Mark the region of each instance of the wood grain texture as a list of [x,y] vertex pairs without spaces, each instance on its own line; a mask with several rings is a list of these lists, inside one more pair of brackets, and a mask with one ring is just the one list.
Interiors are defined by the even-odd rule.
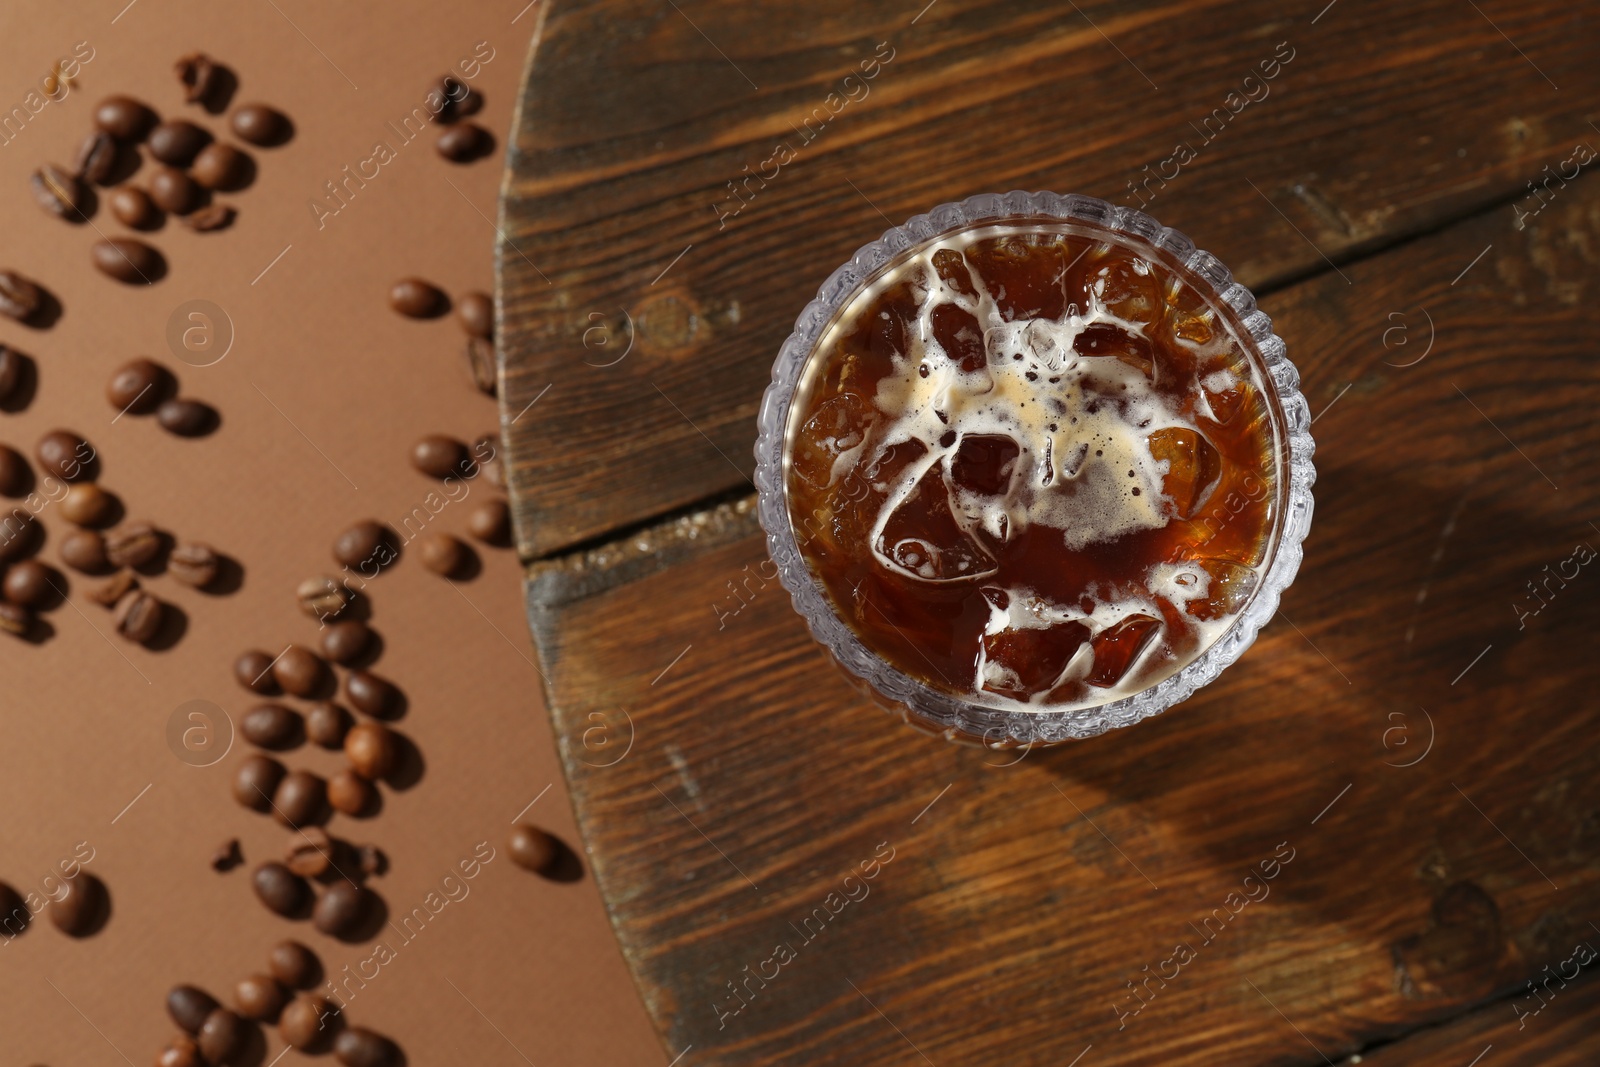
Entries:
[[[530,608],[575,805],[617,933],[670,1056],[691,1045],[700,1064],[1066,1064],[1092,1046],[1082,1064],[1313,1064],[1339,1058],[1509,995],[1570,955],[1600,909],[1600,777],[1596,571],[1574,547],[1600,545],[1594,338],[1599,330],[1600,187],[1576,181],[1519,230],[1504,209],[1285,289],[1264,302],[1300,366],[1318,421],[1317,507],[1303,571],[1254,649],[1181,708],[1126,732],[1023,757],[946,745],[899,727],[857,695],[812,641],[772,573],[744,502],[619,545],[545,567],[530,587]],[[1586,1064],[1588,1053],[1552,1042],[1537,1063]]]
[[750,470],[756,408],[777,348],[824,277],[887,226],[949,199],[1018,187],[1087,193],[1146,208],[1223,258],[1247,284],[1269,287],[1510,196],[1595,134],[1585,110],[1600,89],[1596,21],[1579,7],[1425,0],[1405,5],[1309,4],[1291,16],[1276,2],[977,0],[822,0],[808,5],[549,0],[512,147],[499,256],[507,429],[522,553],[539,557],[740,486]]

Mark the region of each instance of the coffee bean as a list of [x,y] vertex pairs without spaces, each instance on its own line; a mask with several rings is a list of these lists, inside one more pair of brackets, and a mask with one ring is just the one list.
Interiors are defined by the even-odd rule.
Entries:
[[372,905],[371,892],[349,881],[339,881],[329,886],[315,904],[312,913],[312,923],[320,932],[337,937],[346,937],[355,933],[361,926],[369,914]]
[[312,994],[299,997],[291,1001],[282,1011],[278,1026],[279,1035],[286,1044],[300,1051],[314,1051],[326,1044],[326,1039],[330,1035],[337,1016],[334,1006],[319,995]]
[[328,798],[330,806],[340,813],[358,817],[373,805],[376,799],[376,792],[371,783],[351,770],[346,769],[333,776],[328,782]]
[[246,142],[260,146],[271,146],[283,143],[290,131],[290,121],[283,113],[267,105],[256,103],[242,106],[235,111],[231,119],[231,125],[236,135]]
[[32,629],[35,623],[35,618],[32,610],[10,603],[0,603],[0,631],[15,637],[25,637]]
[[79,482],[69,487],[60,504],[60,515],[69,522],[82,527],[94,527],[102,525],[114,515],[117,505],[114,497],[94,482]]
[[264,1022],[275,1020],[282,1009],[286,996],[283,987],[272,977],[258,974],[249,976],[239,982],[236,987],[234,1001],[238,1013],[248,1019]]
[[357,860],[360,871],[366,876],[381,875],[387,870],[387,859],[382,850],[375,846],[370,844],[358,846],[357,850]]
[[390,291],[389,302],[392,309],[404,316],[414,318],[425,318],[439,314],[445,307],[447,299],[441,290],[427,282],[416,278],[406,278],[394,284]]
[[341,749],[352,722],[349,712],[331,701],[321,701],[314,704],[305,716],[305,732],[312,742],[324,748]]
[[102,130],[90,133],[81,145],[72,168],[79,178],[103,186],[109,184],[117,168],[120,153],[117,139]]
[[326,804],[326,782],[319,776],[305,770],[296,770],[288,773],[279,784],[273,798],[274,813],[280,822],[294,828],[313,825],[324,816]]
[[65,564],[75,570],[85,573],[101,573],[110,565],[106,559],[103,538],[98,532],[91,530],[70,530],[63,534],[59,550],[60,557]]
[[49,908],[51,920],[62,932],[74,937],[86,936],[93,931],[103,912],[106,896],[105,886],[93,875],[80,870],[77,876],[65,882],[63,894],[55,899]]
[[426,435],[413,445],[411,459],[413,467],[428,476],[440,479],[461,475],[460,467],[468,462],[467,448],[463,443],[446,435]]
[[392,1043],[374,1032],[351,1026],[339,1033],[334,1042],[334,1057],[345,1067],[395,1067],[399,1062],[398,1051]]
[[272,673],[273,657],[260,650],[249,650],[240,654],[235,661],[233,668],[235,678],[241,686],[256,692],[269,695],[278,692],[279,687]]
[[542,874],[549,874],[560,854],[560,846],[548,833],[527,824],[517,824],[508,838],[508,851],[514,863],[528,870]]
[[232,1011],[219,1007],[208,1016],[197,1035],[197,1045],[205,1061],[214,1067],[234,1067],[245,1050],[248,1030],[246,1023]]
[[296,588],[296,597],[302,611],[311,617],[323,620],[337,616],[349,605],[351,596],[345,587],[332,578],[324,576],[306,579]]
[[156,121],[156,117],[150,109],[138,101],[125,96],[118,95],[105,98],[97,105],[94,117],[95,125],[100,129],[124,141],[135,142],[141,141]]
[[269,862],[259,866],[253,874],[252,883],[257,896],[268,909],[280,915],[291,917],[303,907],[309,895],[309,889],[305,881],[281,863]]
[[13,271],[0,270],[0,313],[18,321],[26,321],[38,312],[44,302],[44,292],[34,283]]
[[272,799],[286,773],[283,765],[271,757],[258,754],[244,760],[236,773],[233,785],[233,795],[238,803],[253,810],[266,811],[271,807]]
[[141,644],[152,640],[160,631],[164,617],[164,607],[156,597],[136,589],[128,592],[118,601],[114,610],[114,624],[118,632],[126,639]]
[[191,985],[179,985],[169,991],[166,1002],[169,1015],[180,1028],[190,1034],[198,1034],[206,1020],[218,1007],[217,1001],[203,990]]
[[345,666],[357,659],[368,649],[374,634],[365,622],[353,619],[333,623],[324,630],[319,641],[320,651],[325,658]]
[[94,448],[77,435],[67,430],[55,430],[45,434],[36,445],[35,457],[44,471],[68,482],[76,481],[90,473],[89,467],[95,456]]
[[168,572],[176,579],[192,587],[203,588],[215,581],[221,569],[221,559],[214,549],[202,543],[189,543],[176,546],[168,557]]
[[383,716],[389,713],[398,699],[398,695],[392,683],[362,668],[349,671],[344,684],[345,694],[350,704],[358,710],[368,715]]
[[40,609],[58,594],[51,569],[38,561],[30,559],[11,564],[5,573],[3,584],[4,598],[11,603],[34,610]]
[[216,849],[211,860],[212,869],[219,872],[224,872],[232,869],[240,864],[243,860],[239,839],[231,838]]
[[197,52],[179,59],[174,66],[174,72],[185,89],[185,102],[205,105],[215,102],[219,93],[229,80],[227,69],[205,54]]
[[156,1067],[207,1067],[194,1040],[186,1036],[180,1036],[173,1039],[159,1052],[154,1062]]
[[0,343],[0,403],[8,400],[15,396],[21,387],[29,361],[24,355]]
[[90,588],[88,592],[89,598],[104,607],[113,608],[132,590],[137,587],[137,581],[131,572],[122,570],[106,581]]
[[104,535],[106,557],[116,567],[140,567],[152,561],[159,555],[163,543],[161,534],[150,524],[143,522],[130,522],[117,527]]
[[458,322],[470,336],[485,339],[492,339],[494,331],[494,306],[491,297],[483,292],[473,291],[459,296],[456,301],[456,311]]
[[[445,75],[437,81],[431,91],[440,98],[438,118],[440,122],[448,125],[460,119],[477,113],[482,107],[482,94],[471,90],[469,86],[459,78],[453,75]],[[430,101],[429,108],[434,107]]]
[[156,421],[167,431],[180,436],[200,436],[208,432],[215,424],[215,413],[209,406],[197,400],[179,397],[166,400],[157,408]]
[[298,712],[279,704],[263,704],[246,713],[241,722],[241,732],[248,741],[259,747],[277,750],[289,749],[299,745],[304,735],[303,720]]
[[75,222],[81,222],[87,219],[85,209],[89,191],[78,177],[66,169],[53,164],[48,164],[32,172],[30,185],[37,203],[49,214]]
[[38,524],[28,511],[18,508],[0,518],[0,562],[10,562],[30,556],[34,552],[38,537]]
[[183,171],[172,167],[159,167],[149,181],[149,197],[162,209],[175,215],[184,215],[198,207],[204,198],[204,191],[196,181]]
[[324,679],[326,669],[321,659],[309,650],[301,646],[291,644],[277,659],[273,667],[273,675],[280,686],[287,692],[296,696],[307,697],[312,695]]
[[321,968],[316,956],[311,950],[299,942],[287,940],[276,944],[269,952],[269,969],[274,978],[290,988],[309,988],[319,980]]
[[333,552],[334,558],[347,567],[355,568],[365,577],[371,577],[397,558],[393,535],[384,525],[375,521],[367,520],[355,524],[341,533],[335,542]]
[[498,383],[495,350],[493,343],[482,338],[473,337],[468,339],[465,345],[465,353],[467,368],[473,385],[482,393],[492,397],[498,395]]
[[286,851],[285,864],[292,872],[306,878],[319,878],[333,867],[334,843],[327,833],[321,829],[313,826],[292,835]]
[[462,123],[443,130],[436,142],[436,149],[443,158],[458,163],[467,163],[489,153],[492,149],[492,137],[484,128],[472,123]]
[[109,206],[113,215],[127,226],[137,229],[146,229],[154,226],[158,218],[158,209],[149,194],[136,186],[122,186],[110,193],[108,199]]
[[400,757],[400,747],[396,735],[381,723],[364,721],[351,728],[345,740],[344,752],[352,770],[370,781],[385,778],[397,768]]
[[173,166],[182,167],[188,166],[202,149],[213,140],[210,133],[193,123],[179,119],[161,123],[150,132],[148,141],[151,154],[159,161]]
[[192,230],[202,233],[218,231],[231,225],[236,215],[235,209],[229,205],[214,203],[198,209],[183,219],[184,224]]
[[479,471],[486,481],[498,488],[504,489],[506,485],[505,473],[498,454],[499,438],[495,435],[483,435],[475,440],[472,445],[472,455]]
[[229,144],[221,142],[214,142],[201,149],[193,161],[192,172],[194,179],[205,188],[213,190],[236,190],[246,183],[251,171],[251,160],[247,153]]
[[137,415],[149,413],[158,406],[171,377],[163,366],[148,358],[137,358],[118,367],[111,377],[106,388],[106,397],[111,406],[120,412]]
[[32,918],[32,914],[21,895],[9,884],[0,881],[0,931],[9,937],[13,937],[24,929]]
[[95,243],[91,248],[92,260],[95,267],[109,277],[127,284],[150,284],[164,272],[165,261],[159,252],[148,244],[129,238],[110,238]]
[[499,546],[509,543],[511,528],[509,507],[506,501],[500,498],[494,498],[484,501],[469,512],[467,520],[468,532],[475,538],[485,543]]
[[433,532],[424,535],[419,544],[419,556],[424,566],[435,573],[447,577],[456,577],[463,573],[470,560],[470,549],[459,539],[447,533]]
[[0,445],[0,495],[11,497],[19,497],[26,493],[31,483],[31,471],[25,458],[18,452],[8,446]]

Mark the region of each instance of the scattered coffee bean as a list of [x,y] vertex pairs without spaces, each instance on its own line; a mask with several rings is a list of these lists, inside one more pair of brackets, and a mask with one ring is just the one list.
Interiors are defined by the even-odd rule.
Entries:
[[476,539],[487,544],[501,546],[509,543],[511,528],[509,506],[503,498],[493,498],[482,502],[469,512],[467,520],[468,532]]
[[371,1031],[356,1027],[349,1027],[339,1033],[334,1040],[334,1057],[345,1067],[395,1067],[399,1062],[399,1052],[390,1041]]
[[274,813],[280,822],[293,828],[312,825],[319,821],[325,813],[326,801],[326,782],[319,776],[305,770],[296,770],[288,773],[279,784],[273,798]]
[[158,1054],[154,1062],[156,1067],[207,1067],[194,1040],[187,1036],[180,1036],[171,1040]]
[[192,211],[200,205],[205,195],[204,191],[196,181],[183,171],[172,167],[159,167],[149,181],[149,196],[161,209],[176,215],[183,215]]
[[235,991],[234,1003],[239,1014],[248,1019],[263,1022],[273,1021],[277,1018],[287,998],[283,988],[273,977],[258,974],[249,976],[239,982]]
[[26,460],[20,453],[8,446],[0,445],[0,495],[11,497],[19,497],[26,493],[31,483],[31,472]]
[[96,530],[73,529],[63,533],[59,550],[60,559],[69,567],[79,572],[92,574],[104,572],[110,565],[106,557],[103,538]]
[[27,358],[15,350],[0,343],[0,402],[11,399],[20,389],[29,362]]
[[4,574],[3,589],[5,599],[14,604],[34,610],[41,608],[58,594],[51,569],[37,560],[29,559],[11,564]]
[[347,567],[356,568],[364,577],[371,577],[398,557],[391,532],[382,524],[369,519],[355,524],[340,534],[334,544],[333,555],[336,560]]
[[492,147],[492,138],[488,131],[474,123],[464,122],[448,128],[441,133],[436,142],[436,149],[441,156],[450,161],[458,163],[469,162],[489,153]]
[[129,238],[111,238],[96,242],[91,249],[92,261],[95,267],[108,276],[126,284],[151,284],[164,271],[164,260],[160,253],[148,244]]
[[[438,118],[441,123],[448,125],[478,112],[482,105],[482,93],[475,92],[464,82],[453,75],[445,75],[436,82],[431,92],[439,96]],[[430,109],[434,106],[430,103]]]
[[187,227],[196,232],[212,232],[227,228],[233,221],[236,215],[235,209],[229,205],[214,203],[196,210],[182,220]]
[[6,883],[0,881],[0,923],[9,936],[21,931],[31,919],[32,915],[23,898],[13,887]]
[[18,321],[26,321],[38,312],[44,303],[44,292],[34,283],[13,271],[0,270],[0,313]]
[[213,142],[200,150],[192,164],[192,176],[201,185],[210,190],[236,190],[244,185],[251,171],[251,158],[242,150],[222,142]]
[[368,715],[380,717],[389,713],[397,700],[398,695],[392,683],[362,668],[348,671],[344,685],[345,694],[350,704],[358,710]]
[[159,216],[157,206],[146,191],[136,186],[121,186],[109,194],[108,201],[111,212],[120,221],[133,229],[146,229],[154,226]]
[[269,970],[276,980],[293,989],[308,988],[316,983],[320,976],[320,965],[315,954],[307,947],[297,941],[287,940],[274,945],[269,954]]
[[198,1034],[206,1020],[218,1007],[217,1001],[203,990],[191,985],[180,985],[173,988],[167,996],[167,1010],[174,1022],[183,1030],[190,1034]]
[[368,844],[357,847],[357,861],[361,873],[368,876],[381,875],[387,870],[387,859],[384,853],[376,846]]
[[355,619],[348,619],[331,624],[322,633],[319,643],[321,653],[327,659],[342,665],[346,665],[356,660],[366,652],[373,638],[373,633],[366,623]]
[[364,721],[351,728],[345,740],[344,751],[351,768],[358,774],[370,781],[384,778],[391,774],[399,764],[400,748],[397,736],[381,723]]
[[243,1053],[247,1038],[247,1024],[236,1014],[230,1010],[219,1007],[208,1016],[197,1035],[197,1045],[205,1061],[213,1067],[234,1067]]
[[280,915],[291,917],[303,907],[308,897],[309,889],[305,881],[281,863],[269,862],[259,866],[253,874],[252,883],[257,896],[268,909]]
[[292,872],[306,878],[319,878],[333,867],[333,858],[334,843],[327,833],[314,825],[292,835],[286,851],[285,864]]
[[268,756],[257,754],[244,759],[236,773],[233,785],[233,794],[237,802],[246,807],[259,811],[269,810],[274,796],[286,773],[283,764]]
[[212,869],[219,872],[226,872],[239,865],[243,859],[239,839],[231,838],[216,849],[211,860]]
[[468,462],[467,448],[463,443],[447,436],[434,434],[425,436],[416,442],[412,450],[411,461],[415,469],[431,477],[440,479],[460,475],[462,466]]
[[468,339],[465,345],[465,353],[467,368],[473,385],[483,394],[493,397],[498,395],[498,383],[495,350],[493,343],[482,338],[473,337]]
[[279,688],[277,682],[272,673],[273,657],[260,650],[249,650],[240,654],[233,664],[234,676],[240,685],[255,692],[269,695],[277,692]]
[[176,579],[192,587],[203,588],[215,581],[221,569],[221,557],[210,546],[200,543],[189,543],[176,546],[170,554],[168,560],[168,572]]
[[447,304],[447,298],[441,290],[427,282],[416,278],[406,278],[394,284],[390,291],[389,302],[392,309],[404,316],[412,318],[426,318],[439,314]]
[[260,146],[271,146],[283,143],[290,131],[290,122],[285,114],[267,105],[256,103],[242,106],[235,111],[231,119],[231,124],[235,134],[248,143]]
[[151,154],[159,161],[174,166],[187,167],[202,149],[213,140],[211,134],[201,127],[184,119],[164,121],[150,132],[148,142]]
[[353,720],[345,709],[331,701],[321,701],[314,704],[305,716],[305,731],[310,740],[321,747],[329,749],[338,749],[342,747]]
[[170,381],[170,375],[162,365],[146,358],[137,358],[122,365],[113,373],[106,387],[106,397],[111,406],[120,412],[139,415],[153,411],[162,400],[165,387]]
[[456,311],[458,320],[463,329],[471,336],[484,339],[492,339],[494,331],[494,307],[492,299],[485,293],[474,291],[461,295],[456,302]]
[[486,481],[498,488],[504,489],[506,485],[505,473],[498,454],[499,438],[495,435],[483,435],[472,443],[472,455],[479,471]]
[[274,678],[285,691],[296,696],[307,697],[312,695],[324,679],[326,669],[321,659],[309,650],[301,646],[291,644],[277,659],[273,667]]
[[55,899],[49,908],[52,921],[62,932],[74,937],[86,936],[93,931],[103,912],[106,899],[105,887],[96,876],[80,870],[77,876],[65,882],[63,894]]
[[39,205],[49,214],[75,222],[82,222],[88,218],[85,212],[88,190],[78,177],[66,169],[53,164],[48,164],[33,172],[30,178],[30,186]]
[[212,103],[229,78],[226,68],[206,55],[198,52],[178,59],[174,66],[174,72],[185,89],[185,102],[205,105]]
[[143,522],[130,522],[117,527],[104,535],[106,556],[110,563],[118,567],[139,567],[151,562],[158,556],[162,548],[162,535],[150,524]]
[[544,831],[526,824],[517,824],[508,838],[508,851],[514,863],[533,872],[546,875],[551,872],[560,853],[560,847],[554,838]]
[[142,140],[156,121],[156,116],[147,106],[129,97],[118,95],[105,98],[97,105],[94,118],[95,125],[100,129],[120,139],[131,143]]
[[336,1018],[336,1009],[326,1000],[319,995],[311,994],[296,998],[283,1008],[278,1025],[279,1035],[286,1044],[300,1051],[314,1051],[324,1046],[332,1028],[332,1020]]
[[373,805],[376,799],[376,792],[372,784],[349,768],[335,774],[328,782],[328,798],[330,806],[337,811],[350,816],[359,816]]
[[94,482],[79,482],[69,487],[60,504],[60,514],[69,522],[81,527],[94,527],[102,525],[114,515],[117,507],[115,498]]
[[90,588],[87,593],[91,599],[105,608],[114,608],[129,592],[137,586],[137,581],[132,572],[123,569],[106,581]]
[[35,619],[32,611],[18,605],[0,602],[0,631],[15,637],[25,637],[34,626]]
[[312,923],[320,932],[337,937],[348,937],[359,929],[369,914],[371,906],[371,892],[349,881],[338,881],[329,886],[315,904],[312,913]]
[[30,556],[34,551],[38,537],[38,524],[27,510],[19,508],[0,518],[0,562],[10,562]]
[[125,594],[117,603],[114,612],[114,624],[119,634],[130,641],[143,644],[151,640],[160,632],[164,616],[164,607],[157,598],[141,590],[135,589]]
[[73,168],[79,179],[103,186],[109,184],[117,168],[120,153],[117,140],[111,135],[103,131],[95,131],[90,133],[80,147]]
[[458,538],[450,534],[439,532],[424,534],[419,544],[419,556],[424,566],[435,573],[445,577],[456,577],[462,574],[470,561],[470,549]]
[[35,456],[44,472],[68,482],[76,481],[89,473],[89,466],[95,455],[94,449],[78,435],[66,430],[55,430],[45,434],[36,445]]
[[208,432],[215,423],[215,413],[209,406],[197,400],[179,397],[169,399],[160,404],[156,412],[157,422],[167,431],[180,436],[199,436]]
[[241,721],[241,733],[251,743],[262,748],[277,750],[289,749],[299,745],[304,736],[303,719],[297,711],[279,704],[262,704],[247,712]]
[[349,604],[351,596],[345,587],[330,577],[324,576],[306,579],[296,588],[296,597],[302,611],[311,617],[322,620],[338,616]]

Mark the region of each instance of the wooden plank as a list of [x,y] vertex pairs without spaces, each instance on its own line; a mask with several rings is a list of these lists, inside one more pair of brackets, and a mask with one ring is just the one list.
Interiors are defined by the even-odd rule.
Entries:
[[825,276],[890,223],[971,193],[1023,187],[1087,193],[1146,208],[1227,261],[1247,284],[1271,286],[1514,194],[1595,134],[1585,109],[1600,89],[1596,23],[1576,7],[1428,0],[1401,6],[1346,3],[1289,17],[1271,0],[1226,4],[1188,0],[1063,4],[1041,0],[939,0],[917,14],[922,2],[827,0],[803,5],[552,0],[522,101],[506,192],[500,253],[506,422],[523,555],[539,557],[742,485],[750,470],[755,413],[776,350]]
[[1575,545],[1600,546],[1600,480],[1594,260],[1600,247],[1600,186],[1571,184],[1522,232],[1502,214],[1477,218],[1360,264],[1293,286],[1265,305],[1297,348],[1318,422],[1317,511],[1302,572],[1277,619],[1240,663],[1182,707],[1129,731],[1026,757],[947,745],[896,726],[833,671],[772,577],[762,538],[732,504],[692,540],[688,521],[615,548],[619,579],[594,555],[551,565],[531,588],[532,615],[573,798],[620,941],[669,1052],[694,1045],[696,1063],[1067,1064],[1092,1044],[1093,1064],[1323,1063],[1509,993],[1570,950],[1600,908],[1600,757],[1595,574]]

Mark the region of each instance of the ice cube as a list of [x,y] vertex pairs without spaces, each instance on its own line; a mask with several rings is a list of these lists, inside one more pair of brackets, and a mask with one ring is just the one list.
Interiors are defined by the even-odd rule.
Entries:
[[987,363],[983,332],[975,316],[955,304],[946,303],[935,306],[930,315],[933,336],[951,360],[957,364],[963,372],[970,373],[984,369]]
[[1090,289],[1102,304],[1113,314],[1127,321],[1139,324],[1152,323],[1163,308],[1156,271],[1153,265],[1143,260],[1121,258],[1120,253],[1118,258],[1090,275]]
[[1073,658],[1089,639],[1089,628],[1080,621],[1067,621],[1041,628],[1006,628],[994,633],[986,633],[982,639],[983,654],[980,667],[980,683],[983,690],[1023,701],[1053,688]]
[[960,252],[953,249],[945,248],[933,253],[932,262],[936,272],[942,281],[953,290],[968,296],[976,295],[968,266],[965,259]]
[[1153,350],[1149,342],[1111,323],[1095,323],[1084,329],[1074,341],[1074,349],[1079,355],[1096,357],[1105,356],[1114,357],[1138,369],[1147,376],[1153,376],[1154,363]]
[[843,393],[824,402],[801,429],[794,442],[791,460],[794,473],[813,487],[825,488],[847,472],[838,461],[861,448],[876,418],[872,405],[857,394]]
[[1244,383],[1231,370],[1224,367],[1205,375],[1201,380],[1206,402],[1217,422],[1226,424],[1238,415],[1245,402]]
[[901,575],[929,582],[963,581],[990,576],[997,570],[995,559],[959,525],[953,514],[948,490],[938,463],[924,471],[911,492],[893,508],[874,541],[873,552],[879,563]]
[[1243,610],[1259,583],[1259,573],[1252,567],[1227,559],[1199,559],[1186,562],[1185,566],[1195,566],[1204,571],[1207,579],[1205,595],[1189,600],[1184,609],[1193,617],[1204,620],[1214,620],[1229,617]]
[[1168,466],[1163,481],[1163,493],[1171,499],[1178,517],[1193,518],[1204,504],[1218,481],[1222,470],[1222,460],[1214,446],[1196,431],[1180,427],[1170,427],[1155,431],[1148,438],[1151,455],[1158,461],[1165,461]]
[[998,435],[967,434],[963,436],[955,453],[949,460],[950,479],[958,489],[982,495],[993,496],[1003,495],[1008,489],[1020,450],[1019,444],[1007,437]]
[[1117,684],[1159,631],[1160,623],[1156,618],[1142,614],[1135,614],[1126,617],[1095,636],[1092,642],[1094,653],[1093,668],[1085,680],[1088,684],[1101,688],[1109,688]]

